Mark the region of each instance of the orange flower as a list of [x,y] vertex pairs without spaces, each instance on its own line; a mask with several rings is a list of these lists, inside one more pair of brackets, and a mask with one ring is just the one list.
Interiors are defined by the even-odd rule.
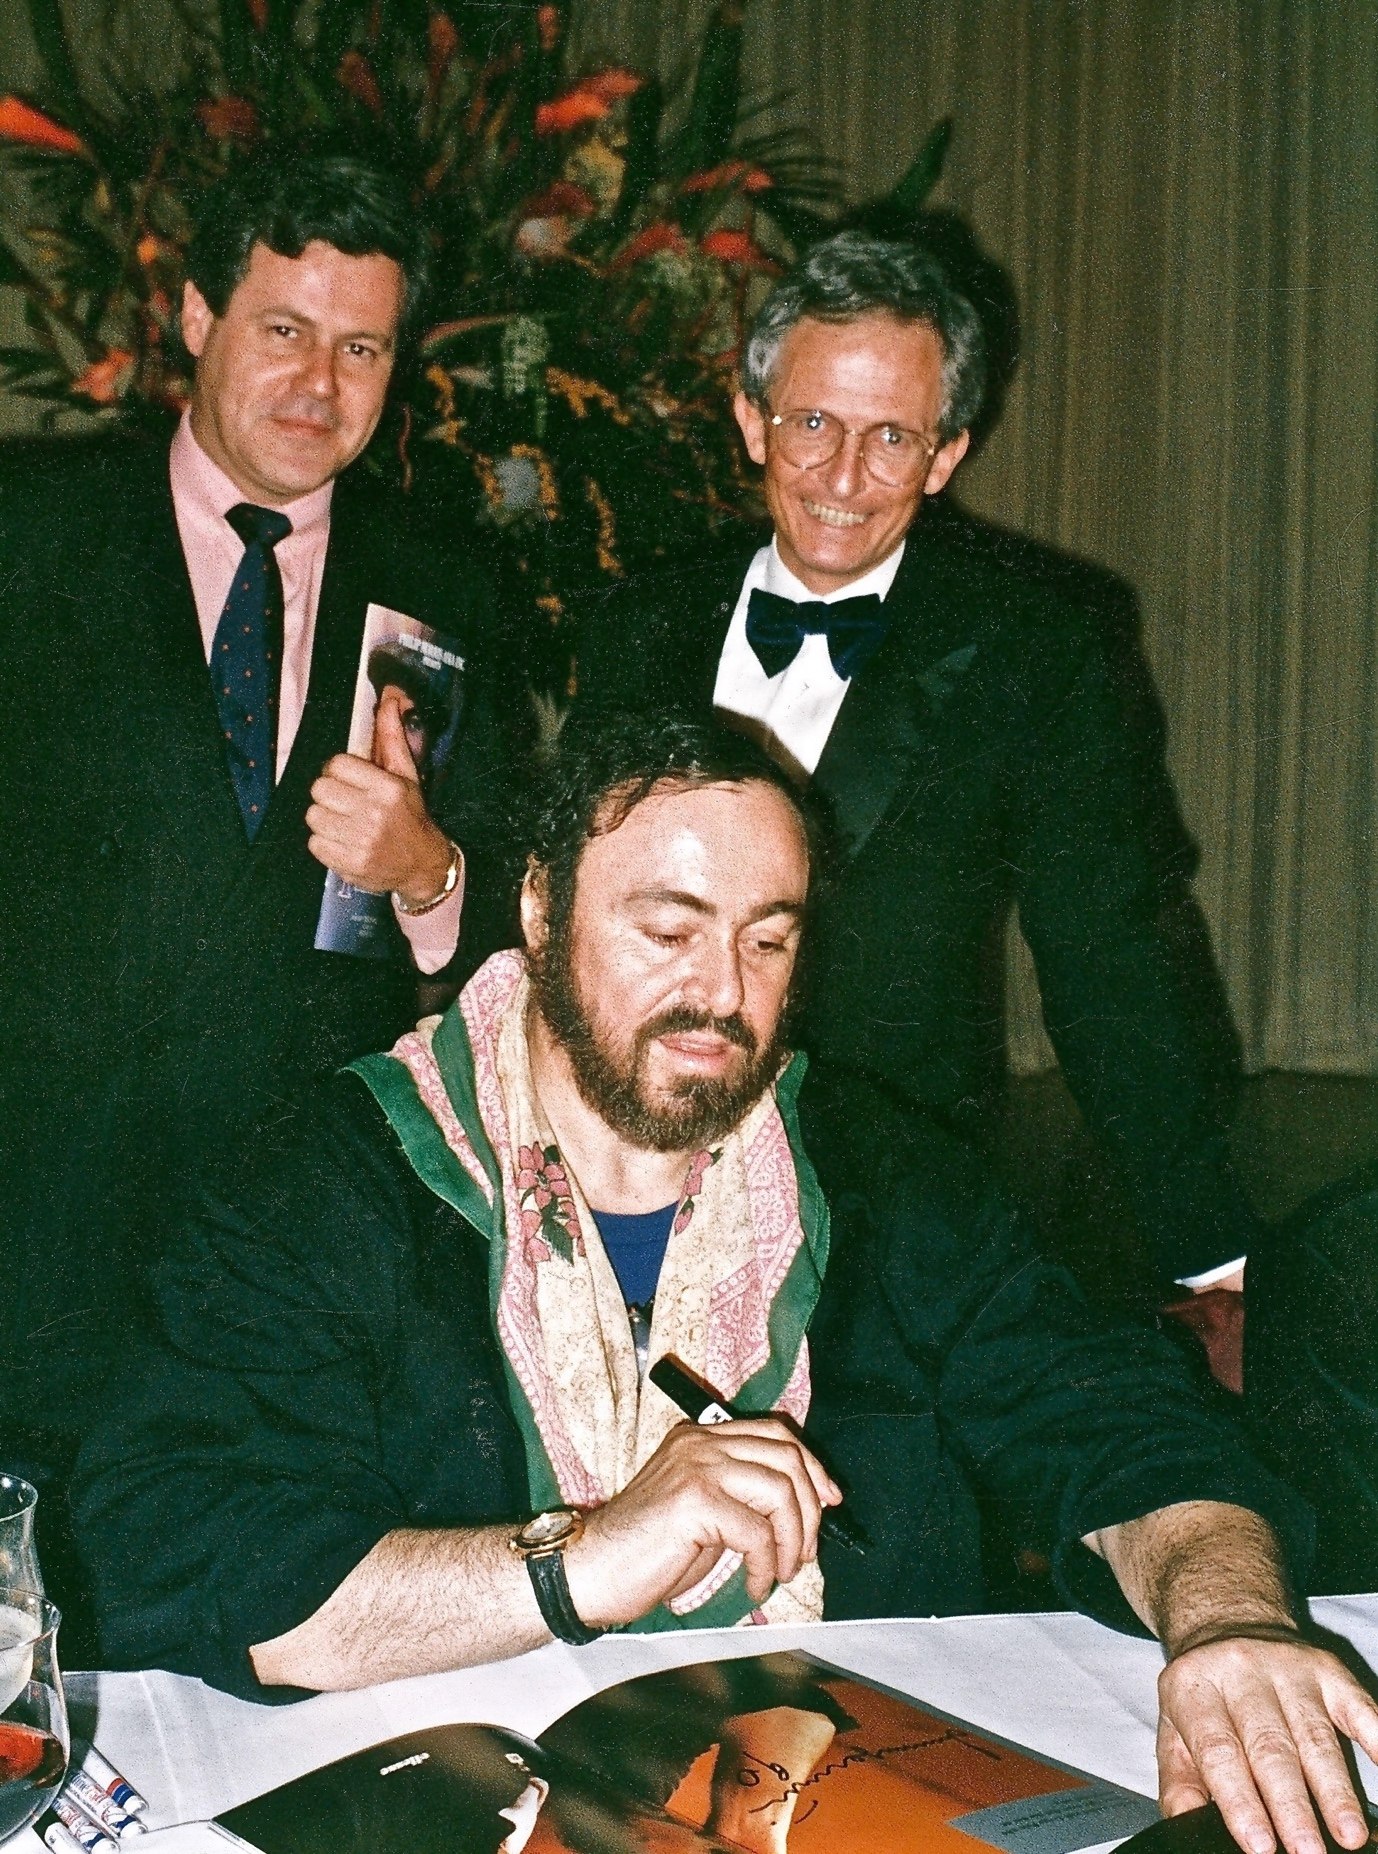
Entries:
[[763,270],[772,270],[776,268],[746,232],[738,230],[720,229],[709,232],[700,240],[700,247],[705,254],[721,261]]
[[458,31],[447,13],[437,10],[430,13],[427,31],[428,57],[428,78],[432,94],[438,90],[453,59],[459,43]]
[[131,351],[117,348],[109,350],[101,360],[90,364],[80,376],[71,382],[71,392],[83,395],[99,405],[110,405],[117,399],[136,358]]
[[681,183],[681,190],[687,193],[704,192],[735,186],[748,193],[755,193],[770,189],[774,185],[771,176],[762,169],[750,167],[742,160],[728,162],[690,177]]
[[87,152],[85,144],[74,132],[12,95],[0,96],[0,139],[16,141],[31,147],[57,153],[83,155]]
[[614,261],[612,268],[619,269],[664,250],[682,253],[687,250],[687,242],[680,228],[671,222],[657,221],[646,227],[633,238]]
[[606,412],[621,426],[631,425],[631,415],[623,408],[615,395],[598,382],[568,373],[552,366],[546,369],[546,382],[548,389],[559,394],[568,403],[576,418],[582,419],[588,415],[590,405],[594,405]]
[[214,140],[242,143],[252,142],[258,134],[258,119],[253,103],[236,95],[204,100],[197,108],[197,114],[205,130]]
[[567,132],[585,123],[600,120],[609,113],[609,106],[588,88],[580,86],[553,100],[539,104],[535,110],[534,123],[536,134],[543,135]]
[[359,51],[352,49],[343,54],[335,76],[341,86],[377,117],[383,114],[383,99],[373,72],[368,62]]
[[536,11],[536,20],[541,51],[548,54],[556,49],[559,41],[561,25],[560,9],[552,4],[541,4]]
[[153,234],[149,233],[140,238],[136,246],[136,256],[139,263],[146,268],[156,264],[165,253],[167,249],[163,241]]
[[556,98],[538,105],[535,114],[535,130],[540,135],[565,132],[607,116],[616,102],[635,93],[644,81],[637,73],[614,69],[586,77]]
[[610,105],[633,94],[642,87],[644,80],[641,75],[623,69],[611,69],[584,79],[585,84]]
[[616,554],[616,528],[613,508],[594,478],[590,476],[584,479],[585,494],[597,520],[596,552],[599,569],[613,577],[623,576],[623,568]]

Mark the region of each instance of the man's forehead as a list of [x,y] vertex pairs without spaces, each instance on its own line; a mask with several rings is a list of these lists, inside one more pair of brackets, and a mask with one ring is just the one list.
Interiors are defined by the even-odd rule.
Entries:
[[801,901],[808,876],[808,843],[798,809],[782,790],[763,779],[694,783],[667,777],[644,794],[613,792],[599,808],[593,832],[585,845],[580,867],[592,862],[625,893],[702,893],[706,900],[727,884],[738,890],[747,882],[790,900],[787,891],[798,888]]
[[939,331],[928,321],[901,318],[881,310],[847,319],[802,318],[784,335],[773,372],[772,386],[779,387],[792,375],[835,381],[841,386],[864,383],[879,366],[901,383],[940,376],[945,352]]
[[336,312],[348,315],[351,309],[367,315],[370,320],[392,327],[400,314],[405,285],[401,263],[379,251],[351,254],[322,239],[311,239],[297,255],[280,252],[260,238],[252,244],[244,273],[229,298],[273,303],[277,308],[311,314]]

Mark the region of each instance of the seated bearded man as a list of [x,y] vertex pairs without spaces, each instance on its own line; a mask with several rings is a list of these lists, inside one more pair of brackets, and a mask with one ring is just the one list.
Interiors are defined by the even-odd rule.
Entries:
[[[1065,1597],[1115,1625],[1153,1629],[1167,1649],[1160,1748],[1165,1805],[1176,1810],[1215,1796],[1247,1845],[1321,1853],[1307,1783],[1345,1846],[1365,1838],[1334,1727],[1378,1752],[1378,1713],[1340,1664],[1298,1635],[1276,1531],[1305,1538],[1305,1513],[1206,1413],[1175,1350],[1154,1333],[1100,1325],[1062,1272],[1031,1254],[1018,1220],[962,1145],[873,1082],[791,1061],[782,1038],[817,862],[815,827],[787,777],[749,742],[704,723],[625,717],[579,717],[566,729],[531,836],[521,907],[526,947],[490,959],[450,1011],[336,1078],[206,1203],[158,1278],[161,1333],[81,1465],[78,1535],[89,1543],[110,1662],[179,1668],[236,1690],[342,1688],[512,1655],[558,1636],[580,1643],[605,1630],[976,1610],[983,1605],[976,1493],[1001,1501],[1050,1558]],[[734,1407],[736,1421],[691,1424],[645,1371],[667,1354]],[[859,1553],[824,1523],[835,1506],[866,1547]]]

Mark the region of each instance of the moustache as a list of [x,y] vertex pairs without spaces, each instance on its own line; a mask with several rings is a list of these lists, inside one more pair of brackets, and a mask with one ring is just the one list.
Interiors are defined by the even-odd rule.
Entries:
[[642,1027],[637,1039],[643,1048],[656,1038],[663,1035],[706,1030],[718,1035],[752,1055],[758,1051],[757,1039],[739,1014],[721,1017],[710,1012],[683,1006],[668,1010]]

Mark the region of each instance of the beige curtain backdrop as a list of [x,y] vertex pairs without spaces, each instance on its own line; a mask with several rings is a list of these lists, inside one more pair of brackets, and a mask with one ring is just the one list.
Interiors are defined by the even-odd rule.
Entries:
[[[1378,1073],[1378,10],[1367,0],[749,0],[747,87],[761,97],[788,91],[773,120],[806,124],[860,194],[893,181],[931,122],[951,113],[956,132],[939,201],[960,209],[1016,282],[1024,326],[1023,361],[1000,429],[960,478],[964,500],[980,512],[1106,564],[1132,581],[1143,603],[1145,644],[1168,715],[1171,769],[1202,857],[1197,886],[1251,1067]],[[709,11],[709,1],[583,0],[574,10],[579,49],[677,71]],[[1010,1047],[1021,1067],[1043,1055],[1032,988],[1015,985]]]
[[[760,98],[786,93],[766,120],[806,126],[860,194],[894,180],[932,121],[951,113],[957,129],[939,200],[964,212],[1020,293],[1024,358],[1000,429],[960,476],[965,501],[996,519],[1100,561],[1128,577],[1142,598],[1146,646],[1169,718],[1171,767],[1202,857],[1198,889],[1251,1066],[1378,1074],[1378,303],[1378,7],[1373,0],[747,0],[747,88]],[[682,71],[712,0],[574,0],[575,53]],[[0,89],[32,86],[38,75],[19,0],[0,0]],[[1024,1068],[1045,1059],[1028,975],[1013,986],[1011,1052]],[[117,31],[154,48],[168,0],[122,0]],[[98,64],[108,0],[66,0],[84,54]]]

